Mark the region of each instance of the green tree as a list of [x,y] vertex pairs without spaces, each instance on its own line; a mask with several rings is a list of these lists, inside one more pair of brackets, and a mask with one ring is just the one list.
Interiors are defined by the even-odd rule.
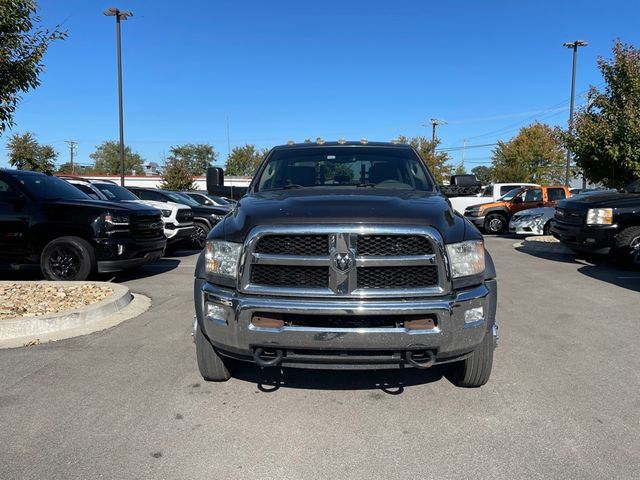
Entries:
[[577,166],[591,182],[604,184],[609,187],[621,187],[640,177],[640,50],[630,45],[616,42],[613,49],[613,58],[609,60],[599,58],[598,65],[605,82],[605,86],[602,93],[592,86],[588,94],[587,107],[580,109],[575,117],[575,131],[572,136],[567,130],[560,134],[569,150],[573,152]]
[[[120,173],[120,163],[119,142],[113,141],[106,141],[99,145],[96,149],[89,157],[95,162],[95,172],[101,174],[107,174],[116,175]],[[134,170],[138,172],[142,171],[143,158],[138,153],[134,153],[129,146],[125,145],[125,175]]]
[[441,141],[436,139],[435,145],[430,140],[423,136],[409,138],[404,136],[399,136],[396,142],[408,144],[415,148],[428,165],[438,184],[448,183],[453,170],[452,166],[449,164],[450,158],[447,152],[434,152],[434,146],[436,150]]
[[466,175],[467,173],[467,171],[463,163],[460,163],[456,168],[454,174],[457,175]]
[[178,146],[171,147],[170,150],[169,160],[178,160],[186,162],[186,163],[194,176],[206,174],[207,168],[211,167],[218,157],[212,145],[208,144],[186,144]]
[[185,191],[194,190],[195,188],[191,166],[187,160],[180,158],[168,158],[165,163],[164,169],[162,177],[161,189],[170,190]]
[[16,108],[21,100],[21,94],[37,87],[40,83],[39,76],[45,68],[42,62],[44,54],[51,43],[56,40],[64,39],[68,35],[57,27],[52,30],[44,29],[40,26],[41,19],[37,14],[37,3],[33,0],[1,0],[0,5],[0,134],[15,124],[13,119]]
[[518,134],[507,142],[499,141],[492,155],[492,167],[494,179],[499,182],[528,182],[544,184],[563,183],[566,163],[566,154],[557,136],[550,126],[536,122],[528,126],[521,128]]
[[242,147],[236,147],[232,150],[225,166],[225,174],[231,176],[249,176],[253,175],[268,152],[268,149],[259,150],[252,144],[248,144]]
[[481,165],[474,167],[471,171],[476,177],[482,185],[487,185],[493,182],[493,172],[491,167]]
[[24,134],[15,134],[11,136],[6,147],[9,153],[9,164],[21,170],[28,170],[44,172],[53,172],[58,154],[51,145],[40,145],[32,133],[28,132]]

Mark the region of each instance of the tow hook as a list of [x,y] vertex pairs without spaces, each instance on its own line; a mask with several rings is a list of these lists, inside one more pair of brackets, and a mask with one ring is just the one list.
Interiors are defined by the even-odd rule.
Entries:
[[283,356],[283,350],[279,349],[275,349],[275,356],[263,356],[265,352],[262,347],[255,348],[253,359],[259,366],[264,367],[276,366],[280,364],[282,360]]
[[418,352],[413,352],[409,349],[405,354],[405,358],[406,362],[416,368],[424,369],[429,368],[434,365],[436,358],[435,353],[431,350],[426,350],[424,353],[425,357],[418,360],[413,358],[413,354]]

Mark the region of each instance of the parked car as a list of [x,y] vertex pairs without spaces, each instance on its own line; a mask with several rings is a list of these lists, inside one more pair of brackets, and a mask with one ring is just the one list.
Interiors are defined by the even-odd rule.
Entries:
[[555,214],[555,208],[551,207],[542,207],[524,210],[516,213],[512,216],[509,225],[509,231],[516,234],[527,235],[550,235],[551,220]]
[[538,186],[512,190],[497,201],[469,206],[465,211],[464,216],[487,234],[496,234],[503,233],[508,227],[511,217],[517,212],[533,208],[544,207],[555,207],[557,201],[570,197],[570,190],[565,186]]
[[[236,210],[212,229],[196,266],[194,290],[196,317],[194,328],[197,363],[205,381],[227,381],[233,359],[253,362],[263,367],[284,365],[312,368],[428,368],[436,364],[450,363],[449,377],[457,386],[478,387],[489,381],[497,333],[495,314],[497,293],[495,269],[480,232],[461,216],[454,214],[419,153],[409,145],[386,143],[330,142],[314,144],[283,145],[268,152]],[[214,170],[207,176],[210,190],[221,187],[221,172]]]
[[640,267],[640,178],[621,191],[588,195],[578,195],[558,204],[551,228],[552,235],[575,251],[591,253],[613,253],[617,259],[636,267]]
[[226,209],[231,210],[236,201],[232,201],[233,203],[227,199],[218,196],[207,194],[209,193],[198,191],[188,191],[183,193],[187,195],[201,205],[218,207]]
[[528,186],[538,186],[540,185],[529,183],[517,183],[496,183],[483,187],[481,192],[479,194],[472,196],[448,196],[453,208],[461,214],[463,214],[468,207],[486,203],[495,202],[503,199],[510,192],[521,189]]
[[208,233],[228,212],[228,210],[217,207],[204,206],[199,204],[194,200],[179,192],[170,191],[158,189],[137,187],[125,187],[139,198],[145,200],[150,200],[162,202],[172,202],[185,204],[191,208],[193,212],[194,230],[189,238],[191,245],[197,248],[203,248]]
[[166,244],[160,210],[145,205],[117,203],[92,199],[72,185],[61,179],[41,173],[2,169],[0,173],[0,263],[12,265],[16,268],[26,264],[39,264],[44,278],[51,280],[84,280],[95,272],[113,272],[137,266],[160,257],[164,254]]
[[108,180],[93,180],[72,176],[60,176],[65,180],[92,198],[103,200],[127,203],[141,203],[161,210],[164,230],[168,245],[174,244],[192,235],[194,231],[193,213],[190,207],[181,203],[169,202],[161,202],[150,200],[141,200],[127,189]]

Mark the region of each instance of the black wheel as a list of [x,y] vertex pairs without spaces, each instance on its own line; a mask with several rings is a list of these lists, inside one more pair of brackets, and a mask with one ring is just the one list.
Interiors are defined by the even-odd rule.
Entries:
[[192,246],[196,248],[200,249],[204,248],[207,236],[210,229],[206,224],[197,222],[193,224],[195,229],[191,235],[189,239]]
[[196,351],[197,361],[200,373],[204,380],[209,381],[220,382],[229,380],[230,374],[228,367],[202,332],[200,327],[197,325],[195,337]]
[[487,383],[491,373],[493,360],[494,346],[494,339],[490,330],[485,335],[484,339],[468,358],[453,365],[448,377],[453,384],[460,387],[473,388],[479,387]]
[[48,243],[42,251],[40,259],[40,264],[43,275],[47,280],[64,281],[77,281],[87,279],[94,269],[95,263],[95,256],[92,246],[84,239],[77,237],[68,236],[55,239]]
[[498,234],[502,233],[506,230],[507,226],[507,219],[504,214],[498,213],[491,213],[486,216],[484,223],[484,229],[487,234]]
[[543,235],[548,236],[551,234],[551,222],[549,221],[544,225],[543,230]]
[[622,263],[636,268],[640,268],[640,226],[633,226],[625,229],[617,235],[615,243],[615,258]]

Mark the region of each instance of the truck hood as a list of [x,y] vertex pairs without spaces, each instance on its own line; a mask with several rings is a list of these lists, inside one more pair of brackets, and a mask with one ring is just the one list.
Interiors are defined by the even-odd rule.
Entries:
[[640,194],[636,193],[610,192],[612,193],[596,193],[581,195],[577,195],[558,203],[559,207],[571,209],[583,209],[604,207],[617,208],[622,208],[634,206],[640,206]]
[[238,205],[223,223],[223,233],[215,228],[211,235],[218,238],[222,234],[227,241],[242,242],[250,230],[257,226],[288,224],[308,225],[312,227],[319,224],[387,224],[432,226],[438,230],[446,243],[453,243],[468,239],[482,239],[480,233],[459,215],[454,212],[446,198],[437,193],[409,191],[324,189],[320,192],[313,189],[302,189],[293,191],[261,192],[243,197]]
[[54,202],[50,202],[50,205],[73,208],[78,207],[90,208],[104,212],[117,212],[125,214],[143,215],[147,215],[159,213],[157,209],[143,204],[118,202],[88,199],[80,199],[76,200],[58,200]]

